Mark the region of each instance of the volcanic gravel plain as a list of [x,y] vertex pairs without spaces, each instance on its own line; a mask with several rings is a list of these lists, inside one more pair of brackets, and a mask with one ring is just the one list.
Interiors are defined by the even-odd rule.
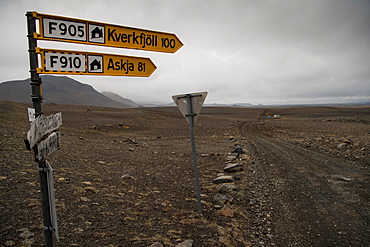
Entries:
[[[60,128],[61,138],[61,149],[50,154],[47,159],[54,171],[54,181],[59,234],[59,242],[54,242],[56,246],[146,246],[370,246],[370,107],[305,107],[301,106],[236,108],[226,107],[203,107],[194,127],[203,214],[198,214],[189,130],[188,123],[176,107],[124,109],[50,104],[43,104],[44,116],[61,112],[63,124]],[[27,108],[33,105],[0,101],[0,246],[44,246],[42,211],[40,197],[39,172],[31,150],[26,150],[24,139],[29,128]],[[229,164],[238,164],[234,170],[223,170]],[[230,179],[221,182],[217,178]]]

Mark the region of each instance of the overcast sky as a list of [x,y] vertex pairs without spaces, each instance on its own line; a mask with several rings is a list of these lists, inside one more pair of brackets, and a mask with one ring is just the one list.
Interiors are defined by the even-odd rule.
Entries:
[[185,45],[174,54],[106,47],[92,46],[60,42],[38,41],[38,47],[97,52],[144,57],[149,57],[158,68],[149,78],[106,76],[70,76],[78,81],[92,85],[97,91],[111,91],[136,101],[152,101],[172,102],[171,96],[177,94],[208,91],[207,103],[250,103],[254,104],[303,103],[328,103],[362,101],[370,101],[370,0],[364,0],[254,0],[109,0],[0,0],[0,31],[1,35],[0,82],[29,78],[28,45],[26,35],[26,22],[25,13],[29,11],[69,17],[172,33],[176,34]]

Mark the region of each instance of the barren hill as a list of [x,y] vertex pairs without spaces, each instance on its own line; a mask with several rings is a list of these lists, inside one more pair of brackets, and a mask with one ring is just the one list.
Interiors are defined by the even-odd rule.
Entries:
[[[135,107],[131,102],[127,104],[123,102],[118,102],[98,92],[91,86],[65,76],[58,76],[42,75],[44,103],[70,104],[73,105],[83,105],[98,106],[111,107],[126,108]],[[27,103],[31,103],[31,88],[29,79],[22,80],[8,81],[0,84],[0,100],[6,100],[16,102]]]
[[105,91],[100,93],[107,97],[117,102],[127,105],[129,107],[138,107],[142,106],[129,99],[121,97],[121,96],[117,94],[112,92]]

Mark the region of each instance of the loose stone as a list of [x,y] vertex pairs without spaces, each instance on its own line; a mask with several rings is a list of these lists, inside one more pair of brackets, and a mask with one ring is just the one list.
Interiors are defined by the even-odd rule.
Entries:
[[218,205],[222,205],[228,202],[231,202],[233,199],[233,197],[231,196],[219,193],[215,194],[215,195],[213,199],[213,203]]
[[5,241],[5,246],[14,246],[16,243],[14,241],[10,240],[6,242]]
[[216,178],[213,181],[213,183],[217,184],[226,183],[230,183],[234,182],[234,180],[232,176],[220,176]]
[[220,212],[221,215],[229,217],[233,217],[235,212],[230,208],[226,206],[222,208]]
[[193,245],[193,240],[189,239],[187,240],[186,240],[183,242],[177,245],[176,247],[192,247]]
[[163,247],[163,245],[161,243],[157,242],[154,243],[148,247]]
[[123,179],[133,179],[133,177],[132,176],[128,174],[125,174],[120,177]]
[[236,159],[240,156],[239,155],[238,153],[228,153],[227,158],[227,160],[231,161]]
[[347,143],[342,143],[337,146],[339,148],[345,148],[347,145]]
[[244,152],[241,147],[240,145],[235,145],[234,150],[233,149],[232,153],[243,154],[244,154]]
[[224,169],[225,172],[237,172],[243,170],[243,164],[238,163],[235,163],[227,165]]
[[88,187],[84,188],[86,192],[91,193],[97,193],[98,192],[95,188],[91,187]]
[[82,197],[79,199],[83,202],[90,202],[91,200],[86,197]]
[[234,185],[232,184],[222,184],[219,189],[219,192],[222,193],[229,193],[233,191],[236,191],[237,189],[238,188]]
[[25,239],[32,238],[34,236],[34,232],[33,234],[28,228],[25,228],[18,230],[20,233],[19,237]]

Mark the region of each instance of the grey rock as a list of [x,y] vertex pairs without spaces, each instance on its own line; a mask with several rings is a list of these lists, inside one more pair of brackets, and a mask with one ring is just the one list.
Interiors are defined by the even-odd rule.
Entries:
[[234,182],[234,180],[232,176],[220,176],[216,178],[213,181],[213,183],[217,184],[226,183],[230,183]]
[[236,159],[240,156],[239,155],[238,153],[228,153],[227,158],[227,160],[231,161]]
[[241,147],[240,145],[235,145],[234,150],[233,149],[232,153],[243,154],[244,154],[244,152]]
[[187,240],[186,240],[183,242],[178,244],[176,247],[192,247],[193,245],[193,240],[189,239]]
[[222,205],[228,202],[231,202],[233,199],[233,197],[231,196],[219,193],[215,194],[215,195],[213,199],[213,203],[217,205]]
[[128,138],[123,142],[127,142],[129,144],[134,145],[138,143],[134,140],[129,138]]
[[349,177],[347,177],[340,175],[332,175],[332,178],[336,179],[336,180],[349,182],[353,180]]
[[238,163],[235,163],[227,165],[224,169],[225,172],[237,172],[243,170],[243,164]]
[[5,242],[5,246],[13,246],[17,244],[14,242],[15,241],[10,240]]
[[349,144],[345,143],[342,143],[337,146],[339,148],[344,148]]
[[26,239],[34,237],[34,233],[30,232],[31,231],[27,228],[24,228],[17,231],[21,232],[20,233],[19,237],[25,239]]
[[133,179],[133,177],[132,176],[128,174],[125,174],[120,177],[123,179]]
[[33,238],[29,238],[22,241],[22,245],[23,244],[28,247],[29,246],[34,246],[35,242],[35,239]]
[[156,242],[151,245],[148,247],[165,247],[161,244],[162,243]]
[[233,191],[236,191],[237,189],[238,188],[234,185],[232,184],[224,184],[220,186],[219,191],[221,193],[229,193]]

